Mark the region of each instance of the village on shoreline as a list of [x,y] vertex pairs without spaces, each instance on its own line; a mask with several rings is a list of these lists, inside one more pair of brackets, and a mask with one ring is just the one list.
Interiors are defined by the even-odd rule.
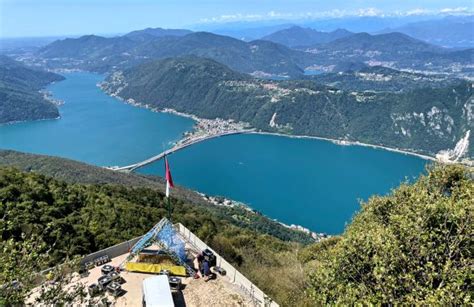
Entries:
[[203,119],[191,114],[184,113],[168,108],[161,110],[152,110],[158,112],[169,113],[193,119],[196,123],[193,130],[185,133],[182,139],[180,139],[175,145],[184,144],[202,138],[225,133],[242,131],[241,133],[250,134],[273,135],[292,138],[307,139],[314,139],[326,141],[339,145],[346,146],[354,145],[386,150],[403,154],[416,156],[423,159],[443,163],[460,163],[469,166],[474,166],[474,162],[467,158],[460,160],[452,160],[450,155],[454,153],[458,156],[462,156],[467,151],[469,144],[468,140],[471,131],[468,131],[465,137],[461,139],[456,147],[462,147],[461,151],[454,149],[441,152],[434,157],[411,151],[395,148],[341,139],[335,139],[315,136],[297,135],[293,135],[275,132],[259,131],[251,128],[250,123],[236,122],[232,120],[225,120],[220,118],[212,119]]

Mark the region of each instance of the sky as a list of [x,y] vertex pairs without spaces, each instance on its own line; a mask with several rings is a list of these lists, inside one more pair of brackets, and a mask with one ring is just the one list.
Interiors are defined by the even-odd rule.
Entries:
[[0,37],[25,37],[123,33],[148,27],[179,28],[192,28],[199,24],[218,24],[226,22],[282,19],[295,20],[303,18],[327,18],[349,16],[382,16],[427,14],[470,13],[474,12],[474,0],[308,0],[144,0],[0,0]]

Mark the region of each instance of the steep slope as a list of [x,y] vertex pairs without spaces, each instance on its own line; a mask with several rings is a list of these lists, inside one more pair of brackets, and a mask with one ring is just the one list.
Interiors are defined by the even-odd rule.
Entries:
[[338,29],[331,32],[322,32],[309,28],[305,28],[297,26],[293,26],[293,27],[286,29],[281,30],[265,36],[260,39],[266,40],[281,44],[290,47],[302,47],[314,45],[327,43],[332,41],[352,35],[353,33],[343,29]]
[[[233,71],[221,64],[210,60],[193,57],[154,61],[110,76],[101,87],[110,94],[160,108],[171,108],[205,118],[226,118],[247,122],[259,129],[294,134],[344,139],[411,150],[432,155],[443,149],[453,148],[457,141],[469,130],[474,130],[471,116],[474,103],[470,82],[455,80],[447,82],[426,78],[422,87],[412,85],[420,76],[412,74],[400,75],[389,70],[369,72],[361,76],[361,87],[355,89],[349,85],[339,84],[332,86],[322,85],[312,80],[296,81],[270,81],[251,79],[245,75]],[[367,84],[380,84],[378,90],[366,91]],[[403,83],[411,84],[411,89],[400,91]],[[354,78],[347,78],[346,82],[353,82]],[[471,147],[470,156],[474,153]]]
[[[249,42],[206,32],[196,32],[185,35],[165,35],[157,28],[119,37],[107,38],[92,35],[57,41],[39,50],[32,59],[33,63],[51,68],[82,69],[99,72],[108,72],[131,67],[150,59],[192,55],[213,59],[237,71],[262,76],[276,76],[298,77],[303,74],[303,70],[311,67],[331,72],[347,62],[363,62],[370,65],[375,64],[397,68],[444,72],[466,76],[474,75],[474,70],[470,65],[474,56],[473,50],[467,50],[461,53],[428,44],[400,33],[392,33],[376,35],[361,33],[346,36],[348,32],[339,30],[322,35],[327,39],[342,35],[344,37],[324,43],[320,43],[298,50],[292,49],[280,44],[266,40],[257,40]],[[322,36],[310,29],[310,36]],[[308,29],[290,28],[296,31],[301,30],[306,33]],[[292,45],[293,41],[286,42]],[[288,35],[288,39],[294,36]]]
[[59,116],[57,108],[52,102],[45,99],[45,95],[38,91],[48,84],[55,81],[61,81],[63,77],[53,73],[32,69],[24,65],[5,56],[0,56],[0,124],[5,123],[20,121],[44,119],[55,118]]

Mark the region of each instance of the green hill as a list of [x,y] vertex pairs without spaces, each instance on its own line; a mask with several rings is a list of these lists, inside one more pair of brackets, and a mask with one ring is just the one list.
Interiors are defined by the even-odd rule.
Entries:
[[411,73],[380,66],[366,66],[359,63],[354,63],[348,62],[343,72],[337,73],[327,73],[316,75],[306,76],[307,79],[330,86],[349,91],[395,92],[408,92],[416,89],[431,88],[441,88],[454,85],[460,82],[458,79],[453,78],[442,75],[429,75],[418,73]]
[[30,68],[5,56],[0,56],[0,124],[18,121],[22,121],[44,119],[57,118],[59,114],[57,107],[52,103],[44,98],[43,94],[38,91],[51,82],[59,81],[64,78],[56,74]]
[[[247,122],[254,127],[265,131],[343,139],[404,149],[432,155],[443,149],[453,148],[458,140],[469,130],[474,130],[474,124],[467,111],[472,107],[472,88],[470,82],[454,79],[438,79],[381,68],[366,69],[365,75],[332,76],[337,83],[326,82],[330,78],[324,75],[307,80],[276,81],[251,79],[246,75],[235,72],[216,61],[191,57],[154,61],[111,75],[102,86],[110,94],[148,104],[158,108],[171,108],[205,118],[224,118]],[[473,157],[474,150],[471,148],[469,157]]]

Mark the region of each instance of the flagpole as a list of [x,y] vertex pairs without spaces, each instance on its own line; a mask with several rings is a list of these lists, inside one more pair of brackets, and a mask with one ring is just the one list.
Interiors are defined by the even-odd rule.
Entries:
[[168,207],[168,219],[171,223],[172,220],[171,215],[171,205],[170,198],[168,195],[167,199]]
[[165,162],[165,169],[166,187],[166,191],[165,195],[167,200],[168,221],[169,219],[170,223],[172,219],[171,214],[171,209],[170,192],[170,188],[174,187],[173,186],[171,175],[169,168],[168,161],[167,162],[167,157],[165,154],[164,158]]

